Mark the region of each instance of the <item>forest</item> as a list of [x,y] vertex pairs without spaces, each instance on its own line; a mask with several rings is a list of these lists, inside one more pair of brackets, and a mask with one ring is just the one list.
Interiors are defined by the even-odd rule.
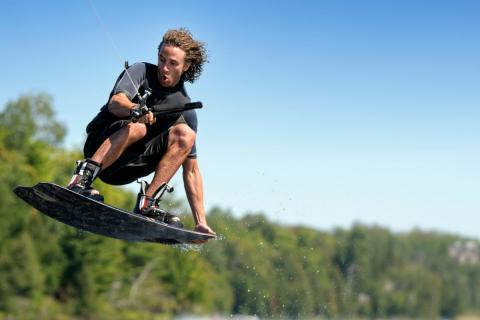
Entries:
[[[52,99],[47,93],[21,95],[4,106],[0,113],[0,319],[167,319],[182,315],[252,315],[262,318],[365,318],[451,318],[480,314],[480,244],[478,240],[451,234],[418,230],[398,234],[384,227],[357,223],[346,229],[320,230],[304,226],[288,226],[270,221],[263,212],[238,213],[218,207],[208,210],[208,221],[221,237],[202,246],[170,246],[148,243],[126,242],[76,230],[41,214],[18,199],[12,191],[16,185],[31,186],[43,180],[65,185],[71,176],[75,161],[83,158],[80,150],[74,150],[61,146],[67,129],[56,119]],[[128,190],[95,182],[110,204],[127,209],[133,208],[135,194]],[[181,213],[191,229],[191,217],[184,200],[172,199],[169,208]]]

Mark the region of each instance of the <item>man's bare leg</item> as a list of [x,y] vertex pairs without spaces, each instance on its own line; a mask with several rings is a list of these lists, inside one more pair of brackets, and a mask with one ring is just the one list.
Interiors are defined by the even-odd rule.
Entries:
[[168,147],[166,152],[156,167],[153,179],[146,191],[146,195],[152,198],[154,194],[161,186],[169,181],[180,167],[187,157],[192,147],[195,140],[195,132],[185,124],[177,124],[170,130],[169,135]]
[[128,125],[120,129],[114,133],[107,139],[103,143],[91,158],[93,160],[97,162],[102,164],[102,170],[106,169],[111,165],[121,156],[125,149],[134,143],[146,136],[147,130],[145,124],[137,123],[129,123]]
[[113,134],[106,140],[102,144],[92,157],[92,158],[77,162],[77,167],[67,187],[71,190],[96,200],[104,202],[104,199],[97,190],[91,188],[91,184],[102,170],[107,168],[117,160],[127,147],[144,137],[147,131],[145,125],[140,123],[130,123]]

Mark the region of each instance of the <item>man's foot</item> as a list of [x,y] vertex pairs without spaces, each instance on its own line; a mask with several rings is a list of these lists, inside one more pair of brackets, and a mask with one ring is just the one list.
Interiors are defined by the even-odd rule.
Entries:
[[179,217],[159,208],[158,204],[163,193],[167,190],[168,186],[166,185],[162,186],[154,195],[153,197],[150,197],[145,194],[149,184],[145,181],[138,181],[141,185],[141,189],[137,197],[137,201],[134,209],[134,213],[141,214],[152,218],[156,220],[176,227],[183,228],[183,224],[179,218]]
[[82,195],[90,198],[95,200],[103,202],[104,198],[98,191],[91,187],[91,184],[96,177],[99,173],[102,165],[90,159],[86,159],[83,161],[77,161],[77,167],[71,180],[67,187],[69,189]]
[[183,224],[179,218],[179,217],[172,214],[166,211],[154,206],[145,209],[139,212],[139,213],[148,217],[150,217],[156,220],[176,227],[183,228]]

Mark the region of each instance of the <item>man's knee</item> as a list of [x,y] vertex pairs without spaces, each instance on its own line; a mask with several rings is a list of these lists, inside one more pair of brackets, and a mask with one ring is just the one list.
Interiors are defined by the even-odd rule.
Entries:
[[145,124],[139,123],[129,123],[128,125],[124,127],[127,131],[128,129],[128,134],[129,138],[133,138],[135,140],[141,139],[141,138],[145,137],[147,133],[147,129]]
[[171,128],[169,134],[169,145],[173,144],[173,143],[177,144],[180,148],[189,150],[192,148],[195,141],[196,134],[187,124],[178,124]]

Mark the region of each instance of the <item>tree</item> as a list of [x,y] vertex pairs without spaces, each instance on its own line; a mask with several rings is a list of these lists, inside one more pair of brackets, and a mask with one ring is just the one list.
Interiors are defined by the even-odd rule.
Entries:
[[[64,185],[72,173],[75,161],[82,158],[81,151],[64,149],[61,144],[66,130],[55,120],[51,97],[42,94],[23,96],[7,105],[0,115],[0,239],[0,318],[32,318],[38,315],[48,318],[148,319],[182,313],[239,313],[254,314],[264,317],[286,317],[293,318],[358,316],[368,318],[402,316],[419,318],[454,317],[466,311],[478,310],[480,278],[478,240],[468,239],[469,258],[466,262],[453,254],[451,249],[464,250],[453,245],[468,241],[456,236],[417,230],[401,235],[380,227],[355,224],[351,228],[325,232],[306,227],[283,226],[269,221],[265,213],[250,213],[238,219],[232,211],[215,208],[209,212],[209,222],[219,234],[219,240],[198,247],[173,247],[144,243],[131,243],[82,232],[38,213],[13,195],[12,190],[17,184],[32,185],[40,181],[52,181]],[[96,182],[108,203],[128,210],[132,208],[135,197],[130,191]],[[175,212],[185,207],[180,200],[168,201]]]

